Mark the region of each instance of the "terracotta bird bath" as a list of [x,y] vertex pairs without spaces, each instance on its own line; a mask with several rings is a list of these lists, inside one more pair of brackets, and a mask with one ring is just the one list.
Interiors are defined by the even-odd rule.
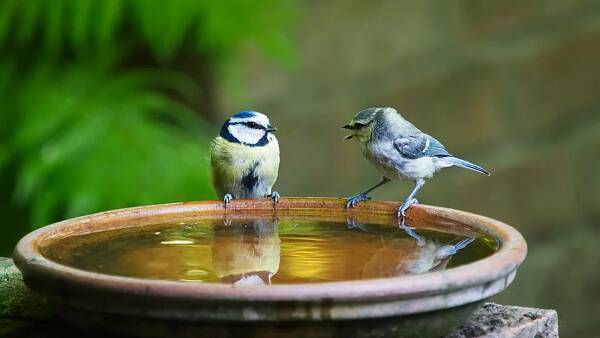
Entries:
[[[109,211],[59,222],[30,233],[19,242],[14,254],[15,263],[22,272],[27,286],[48,298],[57,314],[78,327],[96,331],[104,330],[131,336],[158,337],[440,337],[465,320],[483,301],[507,288],[515,277],[518,268],[525,258],[527,249],[524,239],[515,229],[496,220],[462,211],[423,205],[412,206],[407,213],[408,224],[417,231],[435,229],[457,234],[479,233],[497,240],[497,249],[493,254],[470,263],[423,273],[371,279],[264,285],[237,287],[227,283],[195,283],[147,278],[134,278],[83,270],[62,264],[48,257],[47,250],[66,238],[111,230],[204,219],[231,219],[259,217],[346,223],[394,224],[398,203],[373,201],[362,203],[352,210],[344,210],[345,200],[332,198],[283,198],[274,210],[271,200],[235,200],[226,211],[218,201],[165,204]],[[279,252],[273,241],[266,238],[264,255]],[[265,260],[270,267],[264,269],[269,275],[277,272],[278,259]],[[219,268],[224,271],[231,268],[222,264]]]

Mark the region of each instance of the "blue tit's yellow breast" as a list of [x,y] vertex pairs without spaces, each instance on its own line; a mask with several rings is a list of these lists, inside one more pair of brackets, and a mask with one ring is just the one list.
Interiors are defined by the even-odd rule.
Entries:
[[213,184],[218,194],[222,196],[226,193],[231,193],[238,188],[243,178],[251,173],[259,179],[261,184],[265,186],[269,193],[272,186],[275,182],[277,178],[280,158],[279,153],[279,146],[277,140],[273,135],[269,135],[271,140],[264,146],[249,146],[228,141],[219,136],[214,139],[211,146],[211,163]]

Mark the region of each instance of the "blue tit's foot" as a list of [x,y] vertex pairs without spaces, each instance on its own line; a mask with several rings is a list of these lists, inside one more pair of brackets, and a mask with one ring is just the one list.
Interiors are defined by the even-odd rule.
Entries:
[[230,193],[226,193],[228,194],[225,194],[223,200],[225,210],[226,209],[227,209],[230,203],[233,199],[233,197]]
[[426,242],[425,238],[417,234],[414,229],[406,225],[403,217],[399,222],[399,227],[408,235],[416,240],[417,246],[421,247],[425,245],[427,243]]
[[365,193],[362,193],[355,195],[348,198],[347,201],[346,205],[346,209],[354,208],[358,203],[364,201],[371,200],[371,197],[367,196],[367,194]]
[[397,217],[403,219],[406,217],[405,211],[406,213],[406,211],[411,205],[418,204],[418,200],[415,198],[414,198],[409,201],[405,201],[399,208],[397,213]]
[[279,193],[277,191],[273,191],[272,193],[266,195],[265,197],[270,198],[272,199],[274,203],[279,203],[281,197]]

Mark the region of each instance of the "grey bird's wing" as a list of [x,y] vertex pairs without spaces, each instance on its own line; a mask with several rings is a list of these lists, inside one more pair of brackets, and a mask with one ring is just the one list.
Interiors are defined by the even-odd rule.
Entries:
[[394,144],[395,148],[405,157],[411,159],[415,159],[426,156],[431,157],[445,157],[452,156],[438,140],[424,133],[421,133],[395,139]]

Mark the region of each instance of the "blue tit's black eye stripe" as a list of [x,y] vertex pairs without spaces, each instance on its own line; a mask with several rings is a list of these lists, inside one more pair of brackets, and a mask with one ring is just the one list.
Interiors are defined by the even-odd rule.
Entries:
[[263,126],[255,122],[251,122],[246,121],[242,122],[230,122],[229,125],[238,125],[242,124],[249,127],[249,128],[266,130],[266,127]]
[[242,124],[248,127],[253,129],[257,129],[266,130],[266,127],[263,126],[255,122],[249,121],[245,121],[241,122],[233,122],[228,124],[233,125],[237,125]]

